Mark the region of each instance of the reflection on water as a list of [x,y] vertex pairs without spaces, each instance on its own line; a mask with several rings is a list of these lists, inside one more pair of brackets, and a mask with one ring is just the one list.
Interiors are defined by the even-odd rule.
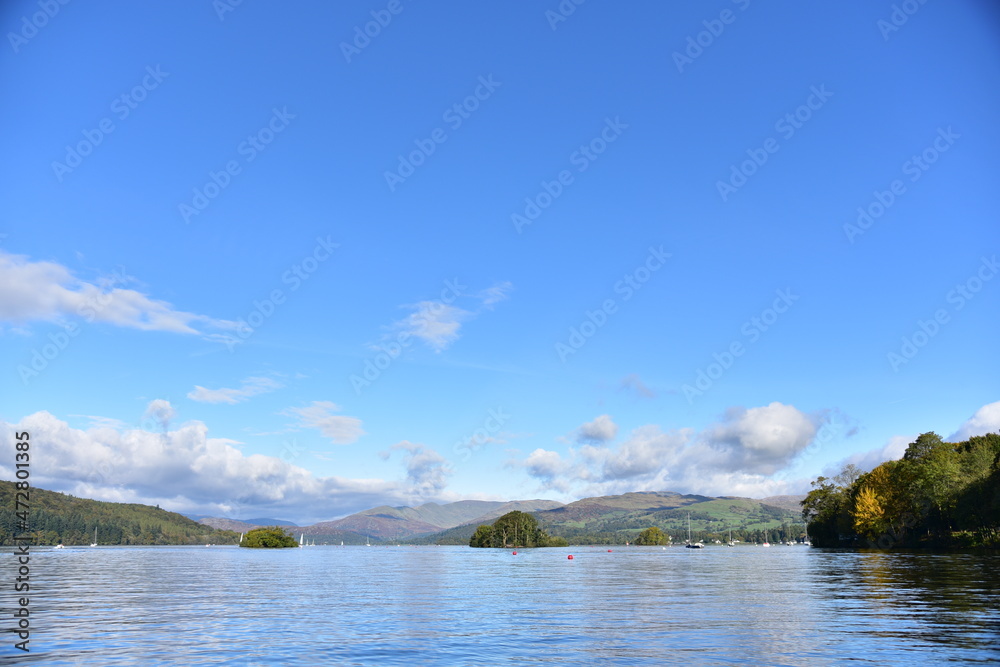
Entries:
[[[622,664],[842,664],[846,659],[869,664],[999,661],[1000,591],[994,576],[1000,557],[985,555],[823,551],[801,547],[748,547],[687,549],[578,547],[511,552],[453,547],[326,547],[265,551],[220,547],[39,549],[32,554],[31,654],[13,650],[12,623],[4,623],[0,661],[50,665],[203,664],[263,665],[366,664],[594,664],[600,661]],[[0,569],[7,582],[13,581],[14,557],[3,554]],[[13,587],[4,585],[3,608],[13,607]]]

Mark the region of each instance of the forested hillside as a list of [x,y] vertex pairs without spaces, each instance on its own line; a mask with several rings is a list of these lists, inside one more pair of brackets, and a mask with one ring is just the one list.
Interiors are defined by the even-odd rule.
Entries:
[[[238,534],[211,528],[178,514],[147,505],[115,503],[77,498],[69,495],[36,488],[31,488],[28,504],[29,529],[40,545],[55,545],[61,542],[67,546],[89,544],[93,541],[96,527],[98,545],[111,545],[197,544],[201,543],[234,544],[238,542]],[[13,535],[22,535],[26,532],[18,528],[15,505],[15,486],[13,482],[0,481],[0,544],[11,545]]]

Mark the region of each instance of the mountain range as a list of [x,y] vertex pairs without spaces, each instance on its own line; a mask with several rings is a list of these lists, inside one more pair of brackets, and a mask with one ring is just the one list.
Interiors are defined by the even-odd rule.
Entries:
[[[686,530],[688,516],[694,530],[719,536],[730,529],[745,538],[769,530],[775,531],[784,526],[801,524],[801,511],[798,504],[805,496],[778,496],[761,499],[730,497],[715,497],[667,492],[635,492],[618,495],[586,498],[567,504],[549,500],[528,500],[504,502],[467,500],[444,504],[428,503],[415,507],[380,506],[342,518],[300,527],[295,530],[321,543],[401,542],[453,544],[467,543],[478,525],[491,523],[502,515],[515,510],[532,513],[551,535],[565,537],[572,542],[616,543],[630,540],[641,529],[656,525],[670,534],[682,535]],[[204,525],[242,532],[254,527],[251,523],[216,517],[199,518]]]

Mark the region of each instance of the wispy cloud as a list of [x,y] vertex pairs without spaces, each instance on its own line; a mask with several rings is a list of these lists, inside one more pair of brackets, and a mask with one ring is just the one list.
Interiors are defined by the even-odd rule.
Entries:
[[[383,340],[396,338],[402,332],[422,341],[437,353],[444,351],[460,338],[462,324],[472,320],[485,310],[492,310],[494,304],[507,298],[513,286],[508,282],[501,282],[474,294],[450,293],[447,299],[423,301],[403,307],[413,310],[410,314],[390,327],[392,333],[383,336]],[[461,297],[473,299],[479,302],[473,311],[452,304]]]
[[254,396],[270,392],[282,387],[281,383],[271,378],[254,376],[246,378],[239,388],[208,389],[199,385],[186,395],[190,400],[207,403],[220,403],[235,404],[245,401]]
[[459,332],[462,322],[469,320],[473,317],[473,313],[454,306],[448,305],[435,301],[423,301],[413,306],[414,312],[395,324],[395,328],[421,340],[438,353],[446,349],[459,338]]
[[513,285],[508,281],[504,281],[479,292],[476,296],[480,299],[483,307],[490,308],[496,303],[505,300],[509,297],[509,292],[513,289]]
[[19,324],[35,321],[59,322],[68,319],[79,318],[147,331],[164,331],[188,334],[203,334],[205,328],[220,329],[234,329],[237,323],[177,310],[167,302],[153,299],[138,291],[119,286],[132,280],[126,276],[105,277],[89,283],[76,277],[65,267],[55,262],[31,261],[27,256],[11,254],[0,249],[0,321]]
[[621,380],[620,389],[644,398],[653,398],[657,395],[643,383],[637,374],[629,374]]
[[287,416],[293,416],[298,418],[298,426],[317,429],[324,436],[336,444],[350,444],[356,441],[360,436],[365,434],[361,427],[362,421],[354,417],[332,414],[341,410],[337,405],[328,401],[316,401],[305,407],[289,408],[281,413]]

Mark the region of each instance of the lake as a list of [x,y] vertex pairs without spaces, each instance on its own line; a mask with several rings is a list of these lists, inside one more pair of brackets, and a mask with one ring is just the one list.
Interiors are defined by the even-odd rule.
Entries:
[[15,650],[11,615],[15,558],[8,552],[2,555],[4,621],[0,663],[51,665],[318,665],[672,664],[781,665],[963,663],[1000,661],[1000,557],[993,555],[827,551],[803,546],[709,546],[701,550],[647,547],[575,547],[512,552],[460,547],[313,547],[277,551],[214,547],[161,547],[35,548],[31,557],[31,654]]

